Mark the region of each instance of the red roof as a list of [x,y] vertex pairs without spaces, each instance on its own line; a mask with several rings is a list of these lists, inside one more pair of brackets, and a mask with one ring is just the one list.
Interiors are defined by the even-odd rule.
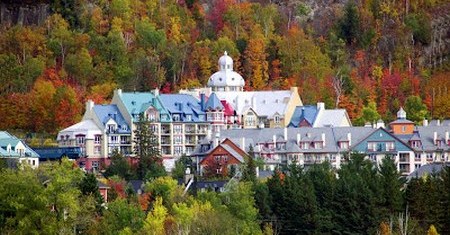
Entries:
[[224,115],[227,116],[233,116],[234,114],[234,110],[232,106],[225,100],[221,100],[221,102],[224,107]]

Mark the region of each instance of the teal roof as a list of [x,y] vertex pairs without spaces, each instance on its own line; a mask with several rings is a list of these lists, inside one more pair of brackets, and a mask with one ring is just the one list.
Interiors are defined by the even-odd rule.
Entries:
[[[412,151],[414,150],[398,138],[384,129],[385,128],[379,128],[373,132],[364,139],[355,145],[352,149],[355,151],[363,153],[382,153],[389,152],[408,151]],[[385,142],[394,142],[395,144],[394,150],[387,150]],[[376,150],[374,151],[368,149],[368,142],[374,142],[376,145]]]
[[223,110],[224,108],[224,107],[215,93],[212,93],[208,99],[205,105],[205,109],[208,110]]
[[[5,131],[0,131],[0,156],[5,156],[20,157],[19,153],[15,152],[14,148],[21,140]],[[36,157],[40,157],[37,153],[24,143],[22,142],[24,144],[25,148],[25,155],[27,156]],[[7,147],[10,143],[13,151],[10,152],[6,151],[6,145]]]
[[138,121],[139,114],[147,110],[151,106],[155,107],[161,115],[161,122],[165,122],[170,121],[170,117],[169,119],[168,115],[166,119],[163,118],[165,114],[167,115],[169,114],[165,107],[162,104],[159,97],[155,97],[153,93],[149,92],[123,92],[120,96],[120,98],[124,104],[128,112],[133,119],[133,121]]

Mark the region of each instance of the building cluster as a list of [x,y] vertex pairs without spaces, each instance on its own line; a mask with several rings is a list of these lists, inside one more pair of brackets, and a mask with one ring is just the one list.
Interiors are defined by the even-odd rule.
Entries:
[[103,164],[108,164],[108,158],[114,149],[126,156],[134,156],[134,145],[136,125],[141,115],[151,122],[151,128],[157,138],[164,165],[170,170],[174,166],[174,162],[182,156],[192,157],[200,172],[215,172],[222,175],[231,166],[242,164],[250,148],[254,153],[254,157],[263,160],[265,169],[272,170],[277,166],[295,163],[304,166],[327,161],[337,168],[344,163],[348,152],[358,152],[379,163],[387,155],[394,157],[401,172],[408,173],[421,166],[430,162],[442,162],[449,161],[449,134],[450,127],[447,123],[419,126],[406,119],[406,114],[403,110],[399,111],[397,120],[391,123],[385,128],[383,123],[379,123],[375,126],[352,127],[349,117],[344,109],[326,109],[322,102],[315,105],[303,105],[296,87],[281,91],[244,91],[245,80],[233,70],[233,60],[225,53],[219,60],[219,70],[208,79],[208,87],[190,90],[183,90],[178,94],[160,94],[158,90],[147,92],[125,92],[120,89],[115,90],[111,103],[107,105],[98,104],[88,101],[82,121],[59,132],[57,140],[60,147],[80,147],[84,157],[79,160],[80,165],[87,169],[97,170]]
[[25,143],[21,140],[13,135],[5,131],[0,131],[0,159],[4,160],[8,167],[17,167],[18,164],[26,163],[34,168],[39,166],[39,155]]

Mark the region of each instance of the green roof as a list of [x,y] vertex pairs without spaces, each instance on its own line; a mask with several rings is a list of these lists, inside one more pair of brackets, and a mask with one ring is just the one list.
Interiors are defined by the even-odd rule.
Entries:
[[[128,112],[133,119],[133,121],[137,121],[135,118],[141,113],[147,109],[151,106],[155,107],[159,112],[161,114],[169,114],[162,104],[158,97],[155,97],[153,93],[149,92],[124,92],[119,96],[124,104]],[[167,120],[162,119],[161,122],[170,121],[169,119]]]

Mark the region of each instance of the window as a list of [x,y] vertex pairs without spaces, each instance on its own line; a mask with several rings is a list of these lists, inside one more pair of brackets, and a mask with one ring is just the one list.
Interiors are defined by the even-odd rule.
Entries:
[[386,150],[389,151],[391,150],[395,150],[395,142],[386,142]]
[[175,144],[182,144],[182,136],[175,136],[174,139]]
[[182,126],[180,125],[176,125],[172,126],[174,127],[174,133],[179,134],[183,133],[182,132]]
[[376,161],[377,159],[377,155],[375,154],[371,154],[370,153],[369,158],[371,161]]
[[129,128],[125,125],[124,125],[121,127],[122,131],[127,131],[128,129]]
[[123,144],[130,144],[128,140],[128,137],[126,136],[121,136],[120,139],[120,143]]
[[100,144],[101,140],[101,135],[95,135],[94,139],[94,143],[96,144]]
[[186,115],[186,121],[192,121],[192,115]]
[[255,126],[256,124],[256,118],[253,113],[251,113],[249,112],[246,117],[245,121],[245,125],[248,126]]
[[420,161],[421,159],[421,154],[419,153],[415,153],[415,161]]
[[223,157],[222,155],[222,161],[227,162],[228,160],[228,156],[224,155]]
[[203,115],[199,115],[199,120],[201,121],[205,121],[205,116]]
[[115,132],[115,128],[116,129],[114,124],[108,124],[107,127],[108,132],[111,133]]
[[421,146],[421,142],[419,141],[411,141],[411,146],[414,148],[420,148]]
[[110,143],[118,143],[118,136],[110,136]]
[[175,155],[181,155],[182,153],[182,146],[176,146],[175,145],[174,150]]
[[433,160],[433,154],[431,153],[427,153],[426,156],[427,160]]
[[302,142],[300,143],[301,147],[300,145],[301,149],[308,149],[309,147],[309,142]]
[[83,145],[85,141],[85,136],[83,135],[80,135],[76,136],[76,141],[78,145]]
[[316,150],[317,149],[322,149],[323,147],[323,142],[315,142],[314,146]]
[[149,121],[155,121],[156,120],[155,115],[156,114],[152,112],[150,113],[149,113],[147,117]]
[[100,154],[101,150],[101,146],[95,146],[94,149],[94,154]]
[[368,143],[368,150],[371,151],[376,151],[376,143],[372,142],[368,142],[367,145]]
[[347,141],[343,141],[339,142],[339,147],[342,149],[348,149],[349,147],[349,142]]
[[277,124],[281,123],[280,122],[280,115],[279,117],[278,115],[274,117],[274,122]]
[[406,126],[403,125],[402,128],[402,132],[406,132]]
[[95,171],[97,171],[99,167],[99,161],[93,161],[92,164],[92,169]]
[[157,133],[158,133],[158,126],[156,125],[151,125],[151,128],[152,132]]
[[180,115],[179,114],[175,114],[171,117],[173,117],[173,121],[180,121]]

